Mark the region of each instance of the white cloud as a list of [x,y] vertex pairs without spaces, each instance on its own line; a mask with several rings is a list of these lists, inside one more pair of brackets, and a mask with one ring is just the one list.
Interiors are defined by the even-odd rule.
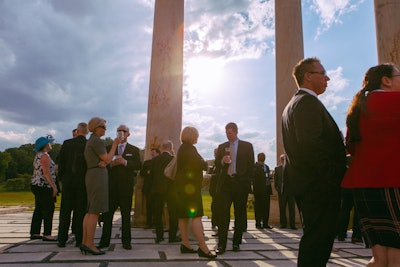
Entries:
[[320,18],[321,25],[318,26],[316,38],[324,32],[328,30],[332,25],[337,24],[342,24],[341,18],[346,14],[352,12],[356,10],[360,4],[361,4],[366,0],[309,0],[310,4],[310,9],[316,12],[316,13]]
[[349,82],[348,79],[344,78],[343,75],[343,68],[339,66],[339,67],[334,70],[328,70],[327,73],[328,77],[329,75],[330,80],[328,83],[328,87],[326,91],[322,96],[321,94],[321,100],[329,110],[337,110],[337,106],[342,103],[347,101],[347,99],[341,95],[341,91],[342,91],[349,86]]

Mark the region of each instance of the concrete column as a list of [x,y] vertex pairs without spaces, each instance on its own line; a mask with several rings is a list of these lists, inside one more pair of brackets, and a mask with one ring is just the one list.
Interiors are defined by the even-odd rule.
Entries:
[[[276,162],[280,163],[279,156],[284,152],[282,136],[281,123],[282,114],[285,107],[293,95],[297,90],[297,86],[292,75],[292,70],[295,64],[304,57],[302,22],[301,0],[275,0],[275,14],[276,70],[276,152]],[[271,199],[271,203],[270,224],[279,225],[279,206],[276,191],[274,195]],[[296,208],[296,223],[299,224],[300,218]]]
[[292,70],[295,64],[304,57],[302,23],[301,0],[280,0],[275,2],[275,14],[276,68],[276,152],[277,150],[276,160],[279,164],[279,155],[284,153],[281,126],[281,119],[283,110],[297,89],[296,84],[292,76]]
[[376,35],[377,42],[378,62],[381,63],[391,62],[396,64],[398,67],[400,64],[400,0],[375,0],[374,3],[375,13]]
[[[155,6],[152,48],[149,92],[145,154],[144,159],[151,159],[150,150],[153,147],[159,147],[164,140],[172,140],[175,150],[179,147],[180,143],[179,137],[182,125],[182,98],[183,76],[183,40],[184,18],[184,0],[155,0]],[[142,226],[145,222],[145,215],[144,200],[141,191],[143,183],[143,178],[139,176],[137,182],[135,189],[135,212],[133,222],[133,226]]]

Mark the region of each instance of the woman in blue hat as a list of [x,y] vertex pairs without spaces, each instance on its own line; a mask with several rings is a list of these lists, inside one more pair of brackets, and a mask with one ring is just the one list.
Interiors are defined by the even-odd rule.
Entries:
[[[57,241],[56,237],[51,236],[52,224],[55,205],[55,198],[57,194],[55,164],[48,153],[52,148],[51,143],[55,140],[50,136],[45,137],[41,137],[36,140],[34,150],[37,152],[34,159],[33,164],[34,167],[33,174],[31,181],[31,190],[35,197],[35,207],[32,218],[30,233],[30,239],[41,239],[44,241]],[[40,233],[42,220],[44,224],[44,233],[42,237]]]

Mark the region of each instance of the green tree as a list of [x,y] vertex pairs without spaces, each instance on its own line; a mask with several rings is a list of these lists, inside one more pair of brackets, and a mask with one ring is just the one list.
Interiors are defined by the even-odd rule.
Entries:
[[11,155],[7,152],[1,152],[0,150],[0,181],[2,181],[6,180],[6,172],[8,168],[9,164],[10,163],[12,159]]

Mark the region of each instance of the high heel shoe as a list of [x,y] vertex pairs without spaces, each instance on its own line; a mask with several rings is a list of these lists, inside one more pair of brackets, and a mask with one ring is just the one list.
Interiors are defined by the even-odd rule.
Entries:
[[180,249],[181,253],[185,254],[190,253],[197,253],[197,251],[191,248],[186,247],[185,245],[181,244]]
[[198,248],[197,252],[199,257],[203,257],[211,259],[213,259],[217,257],[218,256],[210,251],[207,253],[206,253],[199,248]]
[[95,251],[88,247],[84,245],[83,244],[80,248],[82,253],[84,253],[86,255],[88,253],[94,255],[104,255],[105,253],[105,251],[100,251],[102,250],[96,251]]
[[86,246],[82,244],[79,246],[79,248],[82,254],[87,254],[85,252],[85,248]]

